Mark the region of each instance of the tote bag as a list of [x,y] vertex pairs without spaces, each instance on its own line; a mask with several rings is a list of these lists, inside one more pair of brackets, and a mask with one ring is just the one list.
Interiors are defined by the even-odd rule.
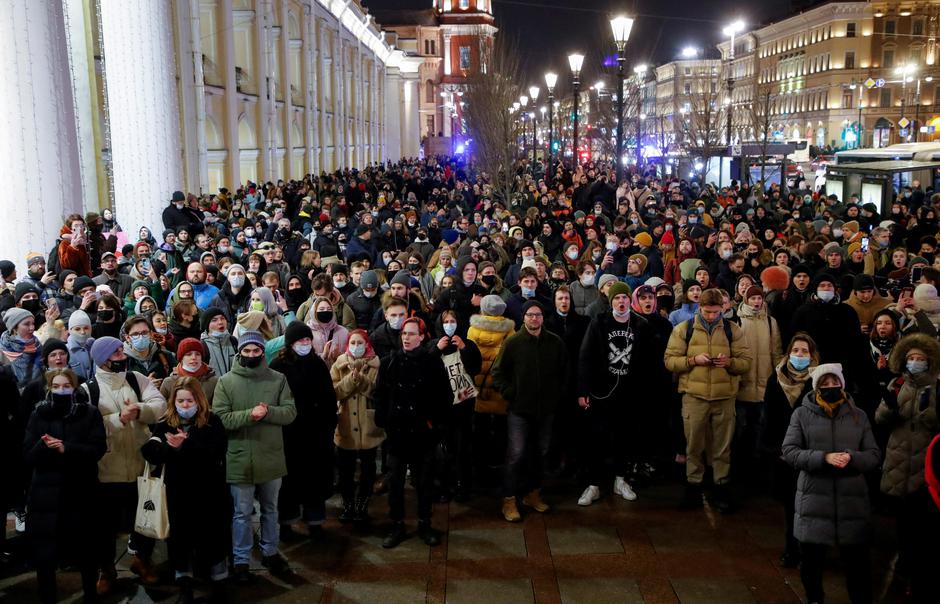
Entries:
[[143,536],[158,539],[167,539],[170,530],[167,506],[166,491],[163,474],[157,478],[151,477],[151,465],[146,462],[144,474],[137,479],[138,493],[138,500],[135,518],[135,531]]

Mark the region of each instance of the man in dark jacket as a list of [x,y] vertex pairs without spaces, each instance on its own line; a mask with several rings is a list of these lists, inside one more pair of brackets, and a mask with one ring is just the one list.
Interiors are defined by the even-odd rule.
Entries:
[[196,211],[187,206],[185,195],[180,191],[175,191],[172,196],[170,205],[165,208],[162,215],[163,222],[165,228],[175,230],[185,226],[191,236],[202,232],[203,228],[202,218],[198,215]]
[[[558,336],[543,328],[545,308],[538,301],[528,300],[522,308],[524,329],[506,339],[492,369],[494,385],[508,402],[507,417],[508,441],[502,514],[507,521],[515,522],[521,519],[516,502],[516,495],[527,492],[521,503],[541,512],[547,512],[550,507],[541,500],[540,493],[543,467],[551,445],[551,433],[554,415],[567,387],[567,366],[568,358],[564,343]],[[533,443],[537,443],[537,450],[533,450]]]
[[781,331],[781,338],[783,342],[789,342],[794,332],[791,328],[792,319],[798,309],[808,300],[811,293],[810,285],[812,280],[812,269],[804,264],[799,264],[793,267],[790,286],[774,298],[769,307],[771,315],[776,319]]
[[[591,320],[580,349],[578,368],[578,404],[589,413],[592,437],[589,458],[589,483],[578,502],[581,506],[589,506],[600,497],[600,483],[609,475],[605,460],[609,457],[615,460],[613,493],[629,501],[636,500],[636,495],[626,480],[628,464],[635,464],[643,450],[642,432],[649,428],[642,422],[636,421],[640,405],[647,404],[646,399],[639,390],[648,378],[645,366],[653,346],[653,336],[648,322],[631,310],[630,289],[624,282],[617,282],[612,285],[607,294],[611,307],[609,311]],[[623,429],[630,430],[625,436]]]
[[354,313],[357,327],[361,329],[368,329],[375,313],[381,309],[381,299],[378,295],[378,275],[370,269],[362,274],[358,288],[346,298],[346,303]]
[[388,453],[389,516],[393,524],[382,545],[386,548],[394,548],[405,539],[404,516],[404,490],[407,467],[411,467],[418,499],[418,534],[428,546],[440,545],[440,535],[431,525],[433,472],[434,468],[433,459],[437,445],[447,435],[443,425],[454,397],[445,368],[439,357],[432,355],[424,344],[428,337],[427,328],[421,319],[413,317],[404,321],[401,327],[401,347],[382,359],[374,397],[376,407],[375,424],[386,430],[387,438],[384,444]]

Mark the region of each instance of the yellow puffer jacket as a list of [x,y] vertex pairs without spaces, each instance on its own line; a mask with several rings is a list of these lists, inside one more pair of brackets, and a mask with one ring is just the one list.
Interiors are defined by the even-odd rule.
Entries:
[[738,314],[745,337],[745,341],[752,355],[752,361],[749,370],[742,376],[738,396],[738,401],[755,402],[763,402],[768,378],[773,375],[783,356],[780,330],[774,317],[768,318],[765,304],[758,312],[743,302],[739,307]]
[[476,398],[475,411],[482,413],[506,414],[507,403],[493,384],[491,368],[498,355],[504,341],[515,332],[515,326],[513,321],[504,317],[480,315],[471,316],[467,337],[476,344],[480,351],[482,362],[481,373],[474,379],[480,394]]
[[[691,338],[687,345],[686,338],[688,320],[678,324],[673,330],[668,343],[665,355],[666,368],[679,376],[679,391],[709,401],[732,399],[737,395],[740,377],[749,371],[751,363],[751,352],[746,343],[744,333],[738,325],[728,322],[733,340],[729,343],[723,327],[719,324],[709,333],[701,322],[700,315],[696,314]],[[689,360],[698,354],[705,354],[712,358],[721,354],[732,357],[730,365],[725,368],[710,366],[691,366]]]

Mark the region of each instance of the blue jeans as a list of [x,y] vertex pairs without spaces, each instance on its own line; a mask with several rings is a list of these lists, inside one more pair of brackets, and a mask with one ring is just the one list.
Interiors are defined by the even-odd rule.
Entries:
[[261,535],[260,546],[264,557],[276,555],[279,541],[278,506],[278,496],[281,484],[281,478],[257,485],[247,484],[231,484],[230,488],[234,504],[234,513],[232,529],[234,564],[249,564],[253,540],[251,521],[255,496],[259,500],[261,512]]
[[553,415],[540,418],[509,413],[507,417],[507,449],[503,496],[508,497],[527,493],[540,487],[551,443]]

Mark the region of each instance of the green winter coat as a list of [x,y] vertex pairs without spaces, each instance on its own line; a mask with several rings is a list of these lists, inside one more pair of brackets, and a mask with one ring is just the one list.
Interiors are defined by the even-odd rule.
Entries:
[[[283,477],[287,472],[282,434],[282,426],[290,424],[296,418],[296,409],[286,376],[269,368],[264,360],[258,368],[245,368],[236,360],[230,372],[220,378],[216,385],[212,409],[220,418],[227,432],[228,442],[226,461],[226,477],[229,484],[261,484]],[[261,402],[268,403],[268,412],[264,418],[256,422],[251,417],[251,409]]]

